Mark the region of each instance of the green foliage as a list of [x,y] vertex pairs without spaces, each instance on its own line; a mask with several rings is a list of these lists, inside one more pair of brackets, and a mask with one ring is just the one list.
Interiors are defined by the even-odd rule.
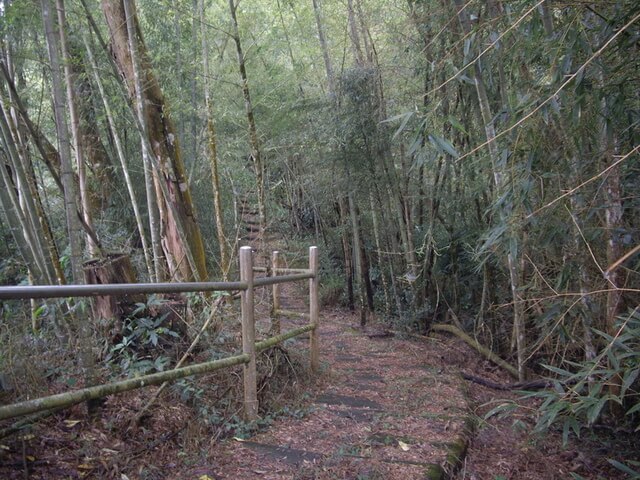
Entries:
[[[633,469],[627,465],[621,462],[612,459],[608,459],[609,463],[622,472],[628,475],[630,479],[635,480],[640,479],[640,471]],[[629,461],[627,462],[637,468],[640,468],[640,462],[634,461]]]
[[555,424],[561,424],[563,431],[563,439],[566,443],[571,432],[579,437],[582,428],[591,426],[607,413],[607,408],[614,404],[624,408],[628,423],[637,422],[640,405],[640,382],[638,378],[640,373],[640,312],[635,308],[628,316],[620,317],[616,324],[616,334],[612,336],[603,332],[595,331],[607,344],[597,357],[590,361],[580,362],[566,362],[572,371],[550,365],[544,366],[556,375],[553,389],[531,393],[526,396],[540,399],[542,403],[539,408],[540,415],[536,427],[537,431],[543,431]]
[[[178,338],[179,334],[165,326],[168,313],[156,316],[151,315],[151,311],[165,302],[152,296],[147,304],[139,303],[133,313],[123,321],[122,339],[111,348],[105,360],[106,364],[117,364],[122,372],[131,377],[142,375],[156,371],[163,371],[171,361],[167,355],[152,356],[152,352],[159,350],[159,347],[170,342],[172,338]],[[145,316],[138,316],[144,312]]]

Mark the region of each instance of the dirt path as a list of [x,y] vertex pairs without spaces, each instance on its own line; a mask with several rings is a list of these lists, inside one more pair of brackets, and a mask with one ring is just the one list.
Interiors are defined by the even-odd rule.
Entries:
[[363,332],[354,328],[358,321],[353,314],[332,311],[322,315],[321,342],[324,372],[321,384],[309,400],[304,418],[282,417],[265,431],[247,440],[229,439],[212,450],[209,456],[217,479],[361,479],[424,478],[427,471],[435,465],[444,465],[451,446],[463,433],[467,403],[458,373],[439,362],[442,346],[435,340],[430,343],[418,343],[393,336],[384,337],[378,332]]
[[[457,371],[436,360],[442,357],[443,346],[435,340],[430,343],[420,343],[357,328],[359,320],[353,313],[332,309],[321,312],[321,357],[323,373],[305,405],[296,415],[279,417],[267,430],[248,439],[230,438],[212,448],[209,457],[209,468],[196,473],[218,479],[365,479],[423,478],[430,469],[435,471],[446,464],[451,445],[459,442],[467,427],[463,422],[469,407]],[[242,242],[250,245],[264,254],[256,259],[258,264],[266,264],[266,251],[282,247],[277,238],[270,238],[261,245],[257,222],[257,213],[244,198],[239,212],[245,226]],[[307,310],[300,300],[306,296],[297,286],[283,285],[281,307],[296,310]],[[267,332],[270,325],[267,314],[257,315],[256,330]],[[305,351],[307,338],[296,338],[286,349]],[[282,319],[284,331],[303,325],[305,320]]]

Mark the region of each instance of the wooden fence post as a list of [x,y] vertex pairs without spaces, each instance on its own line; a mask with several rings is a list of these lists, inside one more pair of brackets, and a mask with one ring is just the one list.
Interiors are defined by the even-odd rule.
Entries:
[[250,361],[243,366],[244,392],[244,415],[246,421],[255,421],[258,417],[257,383],[255,341],[254,302],[252,248],[248,246],[240,247],[239,257],[240,263],[240,280],[247,284],[247,289],[241,292],[241,310],[242,342],[243,354],[249,355]]
[[318,251],[318,247],[313,246],[309,248],[309,268],[313,274],[313,278],[309,279],[310,311],[310,324],[314,325],[314,329],[310,332],[310,366],[313,373],[319,373],[319,296],[318,292],[319,282],[318,274],[319,268]]
[[[281,326],[280,319],[278,311],[280,310],[280,285],[275,283],[272,287],[272,304],[271,319],[272,323],[271,326],[272,333],[277,335],[281,334]],[[277,276],[277,269],[280,265],[279,260],[279,251],[273,251],[271,259],[272,265],[272,276]]]

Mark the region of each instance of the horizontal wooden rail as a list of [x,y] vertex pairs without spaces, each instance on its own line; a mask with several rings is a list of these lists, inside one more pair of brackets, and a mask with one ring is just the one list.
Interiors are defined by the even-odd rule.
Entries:
[[290,339],[308,332],[314,330],[317,326],[310,324],[304,326],[290,331],[261,341],[256,343],[255,346],[256,352],[261,352],[278,344],[286,340]]
[[294,268],[278,267],[274,269],[276,273],[280,273],[299,274],[313,274],[312,270],[308,269],[300,268]]
[[307,312],[300,312],[289,310],[283,309],[279,309],[274,312],[277,315],[282,315],[288,317],[302,317],[309,318],[310,314]]
[[132,284],[72,285],[37,286],[20,286],[0,287],[0,300],[19,299],[55,298],[105,296],[110,295],[145,294],[160,293],[185,293],[190,292],[229,291],[246,290],[248,287],[246,282],[187,282],[183,283],[154,283]]
[[[207,373],[237,365],[243,364],[245,417],[248,421],[256,420],[258,411],[256,372],[256,354],[283,341],[310,331],[310,368],[315,373],[319,371],[318,247],[309,247],[309,269],[276,269],[276,271],[297,272],[292,274],[259,278],[254,278],[253,257],[251,247],[241,247],[240,252],[240,282],[204,282],[170,283],[78,285],[0,287],[0,300],[17,299],[58,298],[160,293],[176,293],[218,291],[241,291],[242,339],[243,354],[106,384],[89,387],[0,407],[0,420],[65,407],[115,394],[196,375]],[[274,302],[274,311],[282,314],[299,315],[310,319],[310,324],[255,343],[254,300],[254,288],[291,282],[309,280],[310,310],[308,314],[280,310]]]
[[271,285],[292,282],[301,280],[312,279],[316,276],[312,273],[304,273],[306,274],[301,274],[285,275],[273,277],[266,277],[258,278],[254,279],[253,284],[254,287]]
[[275,273],[290,274],[314,274],[310,269],[300,268],[291,268],[279,267],[275,268],[263,267],[253,267],[253,272],[258,273],[271,273],[275,271]]
[[[63,407],[68,407],[89,400],[93,400],[107,396],[162,383],[166,381],[175,381],[185,377],[207,373],[241,364],[249,363],[249,356],[244,354],[234,356],[175,369],[102,385],[90,387],[22,402],[0,407],[0,420]],[[309,324],[279,335],[265,339],[254,344],[256,353],[260,353],[282,342],[313,330],[316,326]]]
[[189,376],[211,372],[221,369],[249,362],[249,356],[245,354],[235,356],[157,373],[97,386],[90,387],[13,404],[0,407],[0,420],[61,407],[68,407],[86,401],[100,398],[114,394],[128,391],[179,379]]

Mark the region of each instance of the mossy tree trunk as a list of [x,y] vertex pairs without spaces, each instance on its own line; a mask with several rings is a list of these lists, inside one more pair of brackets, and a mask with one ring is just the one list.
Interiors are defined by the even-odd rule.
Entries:
[[[161,221],[162,245],[172,280],[203,280],[207,278],[207,271],[203,239],[195,215],[194,207],[175,129],[170,117],[164,95],[152,70],[151,65],[135,14],[135,7],[132,2],[132,20],[135,27],[135,38],[131,38],[126,28],[127,22],[124,5],[121,0],[102,0],[101,5],[109,29],[111,41],[111,52],[127,88],[130,98],[135,99],[136,89],[133,60],[129,46],[129,42],[136,46],[140,62],[140,80],[142,87],[141,93],[145,109],[144,116],[149,144],[152,151],[148,153],[154,157],[153,168],[159,182],[165,183],[159,187],[162,192],[158,199]],[[188,261],[188,257],[192,257],[193,263]]]

